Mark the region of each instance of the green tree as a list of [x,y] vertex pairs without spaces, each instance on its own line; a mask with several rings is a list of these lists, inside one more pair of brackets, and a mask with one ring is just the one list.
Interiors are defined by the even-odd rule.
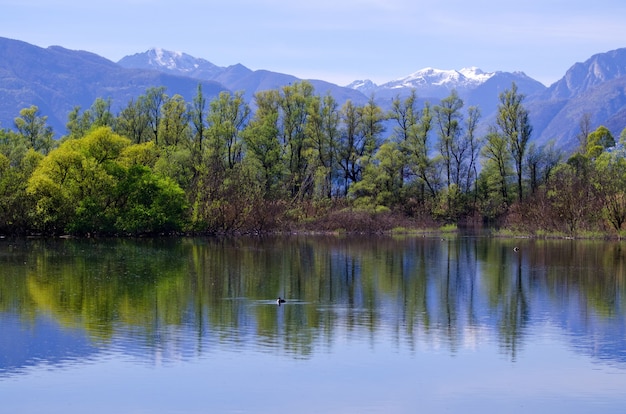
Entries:
[[308,173],[308,151],[312,145],[306,132],[310,106],[315,93],[313,87],[307,80],[285,86],[281,89],[280,110],[282,114],[281,131],[281,138],[289,174],[289,193],[295,199],[302,199],[312,191],[313,177]]
[[435,124],[437,129],[437,134],[439,138],[439,151],[442,157],[445,170],[447,187],[454,184],[459,188],[461,179],[461,167],[466,157],[467,146],[460,142],[460,138],[462,133],[462,117],[461,110],[464,104],[454,89],[449,96],[441,100],[440,104],[433,108]]
[[132,143],[137,144],[144,142],[149,141],[151,132],[150,127],[150,119],[147,111],[146,96],[141,96],[136,100],[131,99],[125,108],[123,108],[118,117],[115,127],[115,132],[130,139]]
[[142,111],[146,112],[148,125],[150,129],[151,133],[150,139],[154,140],[157,145],[164,145],[160,142],[160,138],[159,134],[161,130],[160,125],[162,118],[162,108],[164,104],[168,99],[167,95],[165,93],[166,87],[152,87],[147,90],[145,95],[142,99],[138,100],[143,106]]
[[206,132],[208,140],[209,161],[215,168],[222,169],[232,169],[237,163],[241,162],[243,154],[243,142],[242,133],[248,123],[250,114],[250,108],[244,101],[243,93],[239,92],[232,94],[228,92],[221,92],[217,99],[211,101],[207,119],[208,125]]
[[52,128],[47,125],[47,116],[41,116],[38,107],[33,105],[28,108],[24,108],[20,110],[19,117],[15,118],[14,122],[17,130],[27,141],[32,148],[39,152],[46,154],[51,150],[54,145],[53,135],[54,136]]
[[358,182],[361,178],[361,167],[358,162],[360,157],[364,150],[364,142],[360,125],[360,114],[357,106],[352,103],[349,99],[344,104],[340,110],[340,114],[343,127],[341,131],[340,141],[337,149],[338,153],[337,157],[343,174],[343,181],[344,195],[347,195],[351,184]]
[[484,160],[483,171],[481,172],[483,184],[483,199],[493,206],[488,209],[496,214],[500,213],[510,204],[508,186],[508,182],[510,174],[510,153],[508,150],[508,143],[506,138],[493,128],[487,135],[485,139],[485,144],[482,149]]
[[418,139],[417,137],[420,129],[420,113],[417,107],[417,96],[415,90],[412,90],[410,95],[403,100],[396,96],[392,101],[392,107],[387,116],[388,119],[396,121],[392,133],[392,138],[400,147],[400,153],[401,161],[398,173],[401,179],[401,186],[410,174],[409,161],[412,153],[415,149],[413,147]]
[[166,99],[162,106],[161,113],[161,119],[158,126],[159,130],[158,135],[162,145],[175,147],[181,145],[186,145],[189,141],[189,116],[187,110],[187,105],[182,96],[176,94],[170,98]]
[[284,172],[284,165],[282,161],[282,149],[279,140],[279,94],[277,90],[261,91],[254,96],[257,109],[251,122],[244,131],[243,135],[248,151],[246,156],[258,165],[259,175],[257,179],[264,189],[264,196],[265,200],[277,199],[281,193],[281,185]]
[[429,142],[429,138],[433,125],[433,115],[430,105],[426,103],[421,112],[418,124],[416,125],[405,144],[404,149],[408,155],[408,167],[413,176],[417,177],[417,184],[419,188],[419,197],[423,202],[427,198],[435,198],[439,189],[439,175],[437,162],[431,155],[431,150]]
[[34,223],[36,229],[51,234],[66,232],[80,234],[103,233],[135,233],[167,231],[180,228],[185,204],[183,191],[170,180],[155,175],[148,167],[134,163],[129,155],[130,140],[113,133],[109,127],[101,127],[93,130],[81,139],[67,140],[49,154],[39,163],[28,181],[27,192],[35,202]]
[[204,157],[204,143],[206,136],[207,121],[206,118],[206,99],[203,94],[202,89],[202,84],[198,83],[197,92],[193,100],[192,106],[189,110],[189,115],[191,127],[191,144],[192,158],[194,165],[194,175],[198,176]]
[[312,101],[310,108],[308,127],[307,133],[311,138],[313,153],[313,158],[310,163],[315,170],[315,185],[316,189],[315,193],[326,198],[332,198],[333,182],[337,176],[338,172],[338,166],[336,156],[339,143],[339,132],[340,116],[337,101],[329,94],[322,98],[315,96]]
[[499,132],[506,141],[507,145],[514,167],[517,180],[517,191],[518,201],[522,202],[523,196],[523,188],[522,184],[523,172],[523,163],[529,141],[532,131],[532,127],[529,120],[529,113],[523,105],[524,95],[518,92],[517,84],[513,83],[511,88],[500,94],[496,122]]
[[591,159],[595,159],[607,149],[611,147],[615,146],[615,140],[610,131],[604,126],[600,126],[594,131],[589,134],[587,139],[586,150],[586,156]]

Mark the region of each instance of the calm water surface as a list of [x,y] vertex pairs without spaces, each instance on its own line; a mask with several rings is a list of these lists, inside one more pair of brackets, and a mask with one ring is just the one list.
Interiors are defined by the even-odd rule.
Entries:
[[[282,411],[308,413],[502,413],[622,413],[626,407],[626,244],[603,242],[505,240],[466,237],[435,238],[319,237],[221,240],[187,239],[98,241],[84,240],[0,240],[0,413],[258,413]],[[288,301],[277,307],[275,300],[280,295]]]

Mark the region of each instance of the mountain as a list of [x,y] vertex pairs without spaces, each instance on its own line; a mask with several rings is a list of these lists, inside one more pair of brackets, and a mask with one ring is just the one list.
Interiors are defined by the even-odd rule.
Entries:
[[[166,73],[192,77],[198,79],[219,82],[231,91],[242,91],[247,101],[253,103],[253,99],[256,92],[279,88],[302,80],[295,76],[266,70],[252,70],[240,64],[224,67],[220,67],[202,58],[196,58],[181,52],[166,51],[162,49],[154,48],[144,52],[122,58],[118,63],[121,67],[149,70],[154,70]],[[328,93],[340,102],[344,102],[349,99],[356,103],[365,103],[367,99],[365,95],[351,88],[342,87],[322,80],[308,79],[314,87],[317,94],[324,95]]]
[[584,62],[575,63],[560,80],[556,82],[539,95],[533,96],[527,103],[535,131],[534,138],[540,145],[554,139],[562,149],[572,150],[579,144],[575,137],[580,131],[580,122],[587,113],[590,117],[592,130],[602,125],[606,126],[617,139],[626,125],[626,48],[605,52],[594,55]]
[[493,123],[495,119],[500,93],[510,88],[514,81],[519,91],[527,96],[535,95],[546,90],[546,86],[526,75],[522,72],[485,72],[475,66],[458,70],[443,70],[432,68],[425,68],[401,78],[378,85],[369,80],[357,80],[347,86],[370,96],[374,95],[378,104],[385,108],[390,108],[392,100],[398,97],[402,99],[414,91],[418,98],[418,104],[422,105],[427,101],[434,105],[447,96],[454,90],[464,102],[464,107],[477,106],[481,111],[481,123],[478,132],[486,132],[488,125]]
[[[42,48],[20,41],[0,37],[0,128],[12,128],[14,118],[18,116],[21,109],[33,105],[38,106],[41,114],[48,117],[48,123],[59,136],[65,133],[68,114],[76,105],[87,110],[97,98],[110,98],[112,102],[112,109],[116,111],[127,104],[130,100],[144,94],[149,87],[165,86],[168,95],[179,94],[189,101],[195,96],[199,81],[188,77],[176,76],[162,72],[132,69],[127,69],[111,61],[92,53],[84,51],[73,51],[57,46]],[[207,97],[216,96],[227,88],[217,82],[211,81],[202,81],[203,92]]]
[[[222,67],[184,53],[155,49],[125,57],[116,63],[89,52],[68,50],[58,46],[42,48],[19,41],[0,37],[0,128],[12,128],[14,119],[22,108],[37,104],[42,115],[48,116],[48,122],[60,136],[64,133],[68,114],[76,106],[86,109],[98,98],[110,98],[115,112],[151,87],[165,86],[167,95],[180,94],[188,101],[192,100],[200,82],[207,99],[216,96],[222,91],[242,91],[252,105],[254,94],[259,91],[278,88],[302,80],[292,75],[263,70],[252,70],[241,64]],[[528,108],[533,129],[532,139],[540,145],[554,139],[558,146],[568,151],[574,149],[581,119],[588,114],[593,129],[604,124],[617,138],[626,124],[626,48],[597,54],[584,62],[575,63],[560,80],[548,87],[520,72],[486,72],[474,67],[457,70],[421,69],[404,77],[378,85],[368,80],[356,81],[344,87],[320,80],[309,80],[319,95],[331,94],[341,106],[348,98],[357,104],[364,104],[372,95],[385,111],[395,97],[403,98],[415,89],[421,105],[428,100],[433,106],[456,89],[466,106],[477,105],[482,113],[482,130],[493,123],[499,101],[499,94],[509,88],[514,81],[526,98],[524,104]]]
[[118,63],[120,66],[128,68],[151,69],[159,68],[163,72],[178,76],[182,75],[193,78],[200,79],[211,79],[221,73],[224,69],[204,59],[196,58],[185,53],[168,51],[160,48],[153,48],[144,53],[139,53],[122,58]]

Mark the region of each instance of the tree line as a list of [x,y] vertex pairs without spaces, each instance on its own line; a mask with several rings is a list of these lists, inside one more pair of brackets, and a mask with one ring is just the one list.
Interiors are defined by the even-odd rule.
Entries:
[[376,230],[378,225],[488,222],[531,233],[550,232],[577,234],[584,231],[621,232],[626,216],[626,162],[624,158],[625,132],[618,143],[604,126],[592,131],[588,115],[581,116],[580,148],[568,159],[550,143],[541,147],[532,142],[531,116],[515,83],[500,95],[495,121],[484,131],[479,128],[480,108],[467,107],[455,91],[435,105],[419,102],[416,93],[393,99],[389,110],[384,110],[373,98],[361,105],[348,101],[341,105],[330,95],[318,95],[311,84],[304,81],[255,94],[253,104],[245,101],[242,93],[223,92],[208,102],[199,84],[194,100],[187,102],[179,95],[168,96],[164,87],[151,88],[114,114],[110,99],[97,98],[90,108],[75,107],[68,115],[67,134],[57,140],[37,106],[21,109],[12,129],[0,129],[0,234],[35,234],[122,235],[185,232],[215,233],[272,231],[307,226],[324,230]]

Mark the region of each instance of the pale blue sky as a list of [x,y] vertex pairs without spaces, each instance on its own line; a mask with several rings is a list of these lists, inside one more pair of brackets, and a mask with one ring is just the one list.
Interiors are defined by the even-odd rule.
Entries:
[[521,71],[547,85],[561,78],[570,66],[595,54],[626,46],[626,2],[622,0],[473,0],[430,0],[233,0],[213,1],[191,0],[57,0],[0,0],[0,36],[21,40],[40,46],[60,45],[70,49],[88,50],[115,61],[125,56],[156,47],[185,52],[223,66],[240,63],[252,69],[264,69],[291,74],[303,78],[317,78],[344,85],[356,79],[368,78],[378,83],[400,78],[425,67],[452,69],[475,66],[487,71]]

